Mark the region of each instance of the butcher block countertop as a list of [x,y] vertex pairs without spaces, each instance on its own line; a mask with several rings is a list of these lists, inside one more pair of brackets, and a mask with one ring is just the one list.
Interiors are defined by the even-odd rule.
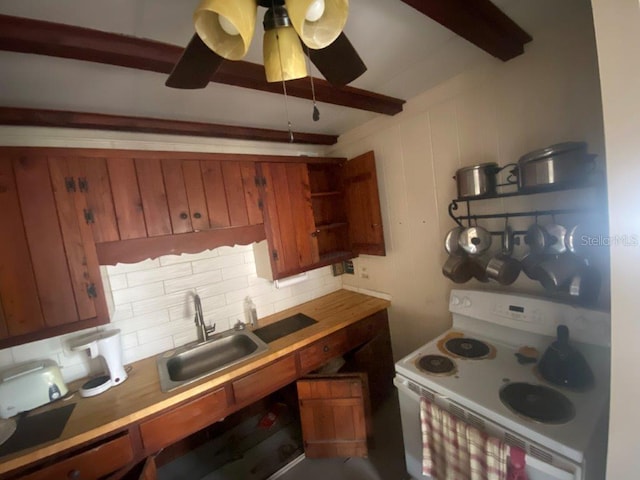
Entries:
[[[297,313],[303,313],[318,321],[318,323],[272,342],[266,352],[199,381],[167,393],[161,392],[155,356],[133,363],[128,379],[120,385],[92,398],[81,398],[76,392],[71,397],[35,410],[31,414],[62,406],[67,403],[77,403],[61,435],[57,440],[0,458],[0,475],[80,445],[116,431],[136,422],[186,401],[251,372],[343,328],[389,307],[389,301],[346,290],[339,291],[258,320],[260,326],[264,326]],[[71,391],[75,391],[85,380],[69,385]]]

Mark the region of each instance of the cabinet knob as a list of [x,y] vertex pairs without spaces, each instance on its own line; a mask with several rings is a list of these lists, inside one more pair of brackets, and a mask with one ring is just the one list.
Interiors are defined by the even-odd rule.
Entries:
[[181,214],[179,215],[181,219],[186,220],[188,218],[188,214],[184,212],[181,212],[183,213],[179,213]]
[[329,345],[325,345],[323,348],[323,352],[325,353],[329,352],[330,348]]
[[193,214],[194,218],[199,219],[202,217],[202,214],[198,212],[197,212]]
[[67,475],[67,478],[70,480],[79,480],[81,477],[80,472],[78,469],[74,469],[70,471],[69,471]]

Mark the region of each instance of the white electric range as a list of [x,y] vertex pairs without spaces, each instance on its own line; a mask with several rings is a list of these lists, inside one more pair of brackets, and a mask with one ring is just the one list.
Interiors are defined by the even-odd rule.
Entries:
[[[418,399],[423,396],[474,426],[526,451],[528,480],[600,480],[604,478],[607,438],[610,350],[610,314],[581,308],[530,296],[521,296],[487,291],[453,290],[449,298],[453,323],[452,328],[396,363],[396,376],[394,382],[399,391],[407,467],[414,479],[427,479],[421,474],[422,450]],[[540,357],[555,338],[558,325],[567,325],[570,336],[570,344],[583,354],[593,372],[594,381],[589,387],[578,391],[549,383],[540,376],[531,358]],[[502,397],[513,404],[509,406],[503,402]]]

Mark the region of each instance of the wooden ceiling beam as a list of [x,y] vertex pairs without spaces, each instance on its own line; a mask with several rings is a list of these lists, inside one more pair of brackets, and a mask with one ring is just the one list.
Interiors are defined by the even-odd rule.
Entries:
[[141,117],[110,115],[82,112],[4,107],[0,107],[0,125],[25,126],[38,126],[89,129],[180,135],[288,143],[323,145],[334,145],[337,141],[338,136],[298,132],[293,132],[293,142],[290,142],[289,131],[244,127],[207,123]]
[[[119,66],[169,75],[182,53],[183,47],[140,38],[74,26],[0,14],[0,50],[52,56]],[[336,87],[321,79],[314,79],[316,99],[322,102],[389,115],[394,115],[402,111],[405,101],[395,98],[351,87]],[[249,62],[225,60],[210,81],[273,93],[282,94],[282,84],[266,82],[263,66]],[[309,79],[287,82],[287,93],[292,96],[308,99],[313,98]]]
[[492,55],[504,61],[510,60],[524,52],[524,44],[531,41],[532,37],[489,0],[401,0],[405,3]]

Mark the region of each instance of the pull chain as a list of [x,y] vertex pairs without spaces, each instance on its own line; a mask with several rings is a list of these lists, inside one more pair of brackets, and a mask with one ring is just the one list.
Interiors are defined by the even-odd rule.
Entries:
[[[284,98],[285,100],[285,109],[287,121],[289,137],[290,144],[294,142],[294,136],[290,119],[289,111],[288,106],[288,98],[283,65],[281,52],[280,45],[280,39],[277,29],[276,32],[276,42],[278,50],[278,57],[280,65]],[[272,8],[275,8],[275,1],[272,1]]]
[[305,45],[304,45],[306,52],[306,58],[307,70],[309,73],[310,80],[312,93],[313,109],[312,117],[314,121],[318,121],[320,117],[320,113],[316,103],[315,91],[314,84],[314,80],[311,69],[309,52],[309,48]]

